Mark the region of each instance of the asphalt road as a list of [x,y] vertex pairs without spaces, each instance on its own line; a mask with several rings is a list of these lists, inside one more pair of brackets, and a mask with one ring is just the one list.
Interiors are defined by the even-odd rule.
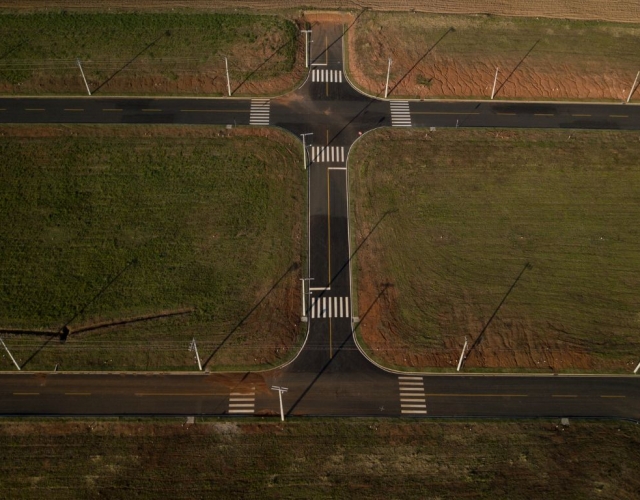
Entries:
[[438,417],[472,416],[483,417],[612,417],[640,419],[640,376],[441,375],[396,374],[385,371],[368,361],[355,344],[352,332],[357,320],[352,313],[351,260],[354,250],[349,245],[348,197],[346,161],[350,146],[364,132],[382,126],[457,127],[510,127],[640,129],[640,108],[635,105],[489,102],[386,101],[363,95],[352,88],[343,72],[342,26],[315,25],[311,38],[309,78],[298,90],[276,99],[110,98],[0,98],[0,123],[70,123],[268,125],[280,127],[304,138],[309,188],[309,280],[306,316],[309,328],[305,345],[294,361],[279,369],[261,373],[141,374],[0,373],[0,415],[275,415],[279,410],[278,396],[271,386],[285,386],[284,409],[288,415],[332,415]]

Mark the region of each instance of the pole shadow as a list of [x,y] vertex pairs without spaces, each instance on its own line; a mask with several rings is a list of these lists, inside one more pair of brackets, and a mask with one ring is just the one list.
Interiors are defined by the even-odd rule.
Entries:
[[126,325],[143,322],[185,315],[193,313],[195,309],[188,309],[186,310],[174,311],[161,314],[145,315],[125,319],[110,321],[78,328],[71,331],[70,334],[77,334],[89,332],[112,327]]
[[512,70],[504,81],[500,85],[496,90],[494,94],[494,99],[499,92],[505,85],[511,77],[523,63],[541,40],[539,38],[528,51]]
[[4,53],[0,55],[0,60],[7,58],[10,55],[15,52],[20,48],[28,43],[29,39],[26,39],[19,42],[15,45],[9,48]]
[[[357,325],[338,347],[335,351],[334,356],[328,360],[314,377],[313,379],[301,394],[287,411],[285,416],[290,416],[297,406],[313,387],[318,380],[322,375],[330,366],[339,353],[345,348],[349,341],[352,341],[354,332],[357,327]],[[360,318],[360,323],[365,319],[374,306],[386,292],[388,288],[392,287],[393,285],[389,283],[384,283],[381,290],[372,302],[366,312]]]
[[207,366],[228,340],[238,329],[258,308],[262,303],[278,286],[283,279],[290,273],[296,270],[300,267],[300,263],[294,262],[289,267],[277,280],[267,292],[235,326],[215,349],[202,365],[205,370]]
[[235,94],[237,90],[241,87],[256,73],[263,67],[284,48],[293,43],[295,43],[295,39],[284,43],[275,50],[271,55],[255,68],[235,87],[231,90],[231,95]]
[[51,341],[57,337],[59,337],[59,333],[56,333],[56,334],[49,336],[49,338],[23,363],[20,368],[22,371],[26,366],[26,365],[36,357]]
[[503,297],[501,301],[495,310],[474,341],[465,355],[463,360],[466,360],[473,350],[473,349],[477,347],[481,341],[486,331],[490,325],[504,303],[513,290],[516,285],[521,278],[525,270],[532,269],[533,265],[527,262],[514,281],[509,289]]
[[[343,39],[345,34],[350,31],[362,15],[369,9],[365,6],[358,14],[352,22],[343,30],[343,34],[341,35],[332,42],[321,52],[312,60],[310,60],[310,67],[318,60],[326,54],[330,48]],[[320,22],[316,22],[311,25],[311,27],[321,24]]]
[[109,288],[130,268],[135,265],[137,265],[137,259],[135,258],[127,263],[125,267],[114,277],[91,299],[70,319],[61,327],[58,333],[62,342],[65,342],[70,332],[69,325],[78,317],[92,304]]
[[455,31],[455,28],[451,27],[427,50],[427,52],[418,59],[414,64],[388,91],[387,96],[388,96],[399,86],[402,81],[406,79],[409,74],[426,58],[445,37],[450,33]]
[[141,55],[159,42],[163,37],[167,37],[171,36],[171,31],[167,30],[150,43],[139,52],[131,59],[127,62],[110,76],[94,90],[92,90],[92,94],[96,94],[100,89],[106,85],[116,76],[124,70],[140,57]]

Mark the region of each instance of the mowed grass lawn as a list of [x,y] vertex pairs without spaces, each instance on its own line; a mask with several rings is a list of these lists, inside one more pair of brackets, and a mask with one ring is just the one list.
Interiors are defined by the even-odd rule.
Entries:
[[278,422],[207,422],[188,425],[178,422],[57,421],[3,422],[0,426],[0,451],[5,459],[0,466],[0,487],[8,499],[41,499],[44,492],[49,499],[136,498],[227,498],[239,495],[249,499],[291,498],[385,498],[562,499],[598,498],[616,500],[636,500],[640,485],[637,472],[640,426],[623,422],[573,422],[568,426],[560,426],[558,421],[504,422],[457,422],[453,423],[359,419],[344,419],[304,421],[293,419],[283,425]]
[[[3,164],[0,173],[0,330],[24,329],[35,332],[4,336],[22,368],[52,370],[57,363],[60,369],[194,369],[195,361],[187,347],[195,336],[203,360],[219,348],[209,366],[213,369],[243,365],[269,365],[287,357],[299,334],[299,299],[296,268],[301,261],[305,192],[299,147],[290,137],[273,131],[227,130],[210,127],[11,126],[3,128],[0,145]],[[37,331],[57,332],[66,324],[71,333],[64,344],[55,337],[36,335]],[[6,355],[0,361],[2,369],[14,369]]]
[[292,74],[296,66],[298,47],[298,32],[294,23],[280,17],[242,14],[130,13],[80,13],[51,12],[15,15],[0,14],[0,91],[12,94],[51,94],[56,93],[87,94],[75,59],[80,58],[91,91],[98,94],[114,94],[160,93],[206,95],[227,93],[224,56],[228,57],[232,91],[237,95],[265,92],[281,92],[290,88],[303,74]]
[[[455,367],[466,336],[474,346],[464,367],[555,370],[560,371],[598,370],[631,372],[638,361],[640,342],[640,224],[640,144],[636,132],[569,131],[440,130],[428,133],[424,131],[380,131],[359,143],[351,160],[351,184],[356,243],[360,242],[384,213],[390,210],[357,255],[360,316],[364,316],[361,334],[373,355],[392,365],[418,367]],[[382,296],[374,303],[375,296],[384,289]]]

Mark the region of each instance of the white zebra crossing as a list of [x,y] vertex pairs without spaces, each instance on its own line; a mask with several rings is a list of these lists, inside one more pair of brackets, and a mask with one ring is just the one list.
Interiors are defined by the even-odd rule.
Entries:
[[269,125],[270,113],[270,103],[269,99],[251,99],[250,118],[250,125]]
[[392,126],[401,127],[412,127],[410,111],[408,101],[391,101],[390,104],[391,112],[391,116]]
[[314,298],[311,303],[311,318],[323,319],[326,318],[346,318],[350,317],[349,310],[349,297],[326,297],[322,297]]
[[413,415],[418,414],[427,414],[423,377],[417,376],[398,376],[400,394],[401,414]]
[[341,70],[314,69],[312,71],[312,82],[321,82],[338,83],[342,83],[343,79]]
[[340,146],[331,146],[321,147],[311,146],[311,158],[312,162],[319,163],[344,163],[345,159],[344,152],[344,147]]
[[229,414],[253,414],[255,410],[255,387],[252,387],[244,391],[232,392],[229,399]]

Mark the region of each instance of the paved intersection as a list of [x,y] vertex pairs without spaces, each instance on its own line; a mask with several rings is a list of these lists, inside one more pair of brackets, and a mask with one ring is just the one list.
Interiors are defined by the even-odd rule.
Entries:
[[441,375],[394,374],[377,367],[360,352],[352,334],[354,324],[348,216],[347,161],[349,148],[364,132],[381,126],[542,127],[640,129],[640,107],[611,105],[484,102],[431,102],[385,101],[356,92],[343,72],[342,25],[315,25],[312,33],[310,74],[304,85],[294,92],[274,99],[84,98],[0,98],[0,123],[168,123],[246,125],[269,125],[281,127],[304,139],[309,188],[309,258],[310,298],[307,302],[308,337],[298,356],[286,366],[268,372],[220,374],[16,374],[0,374],[0,414],[101,415],[272,415],[278,413],[278,398],[271,385],[288,387],[283,406],[288,415],[459,416],[531,417],[536,416],[578,416],[640,418],[640,378],[631,376]]

